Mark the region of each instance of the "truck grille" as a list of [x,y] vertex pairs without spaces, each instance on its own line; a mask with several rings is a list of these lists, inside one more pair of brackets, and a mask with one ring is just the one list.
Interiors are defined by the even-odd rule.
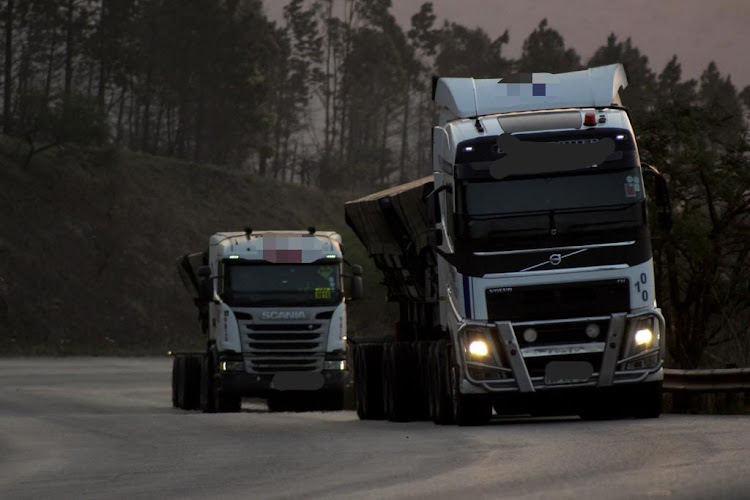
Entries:
[[251,321],[239,321],[240,325],[246,368],[250,373],[270,373],[290,371],[322,371],[327,342],[328,322],[270,323],[264,324]]
[[[520,325],[518,326],[514,325],[516,336],[520,347],[528,347],[549,345],[572,344],[578,344],[590,342],[603,342],[607,336],[609,325],[609,320],[597,320],[588,322],[536,324],[529,326]],[[537,331],[537,339],[533,342],[528,342],[524,339],[523,334],[524,330],[530,327]],[[599,327],[599,335],[593,339],[586,335],[586,326],[593,323]]]
[[626,312],[630,310],[629,297],[629,286],[627,278],[589,282],[569,283],[488,289],[485,293],[489,319],[493,321],[516,321],[572,318],[580,317],[603,316],[618,312]]

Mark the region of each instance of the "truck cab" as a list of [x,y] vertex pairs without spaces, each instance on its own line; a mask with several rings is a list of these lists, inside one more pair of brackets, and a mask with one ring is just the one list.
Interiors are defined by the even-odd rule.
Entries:
[[441,110],[442,122],[434,130],[434,177],[439,199],[435,227],[439,234],[440,321],[449,331],[460,379],[461,394],[532,393],[577,388],[610,388],[630,386],[648,414],[658,413],[664,354],[664,320],[656,302],[654,271],[644,175],[657,175],[640,161],[635,136],[626,110],[620,106],[618,91],[628,83],[620,64],[559,75],[535,74],[503,84],[503,80],[440,79],[437,84],[435,100]]
[[[242,396],[267,398],[271,409],[322,402],[328,409],[341,408],[344,391],[349,382],[346,354],[347,325],[342,242],[339,233],[310,230],[306,231],[266,231],[220,232],[211,236],[208,251],[202,255],[202,265],[198,266],[198,303],[207,337],[207,350],[202,361],[203,395],[202,407],[210,411],[223,407],[237,408]],[[351,299],[361,295],[361,268],[353,265]]]

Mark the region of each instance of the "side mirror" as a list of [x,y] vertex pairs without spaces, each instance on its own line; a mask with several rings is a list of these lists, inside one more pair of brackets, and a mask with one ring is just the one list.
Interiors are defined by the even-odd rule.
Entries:
[[672,226],[672,219],[671,206],[668,186],[666,180],[660,172],[651,165],[642,163],[642,171],[644,175],[644,182],[647,178],[653,182],[653,189],[648,190],[653,193],[655,203],[657,210],[657,221],[661,230],[666,233],[670,233]]
[[358,300],[362,298],[363,294],[363,281],[361,276],[354,275],[356,276],[352,276],[351,285],[351,295],[350,300]]
[[363,294],[363,280],[362,278],[363,270],[361,265],[351,264],[351,276],[350,299],[353,300],[358,300],[362,298]]
[[214,293],[213,286],[213,282],[211,278],[211,270],[209,266],[200,266],[198,270],[198,274],[200,278],[199,287],[199,301],[206,303],[212,301]]
[[427,239],[427,243],[429,247],[434,248],[441,246],[443,243],[443,235],[442,231],[435,228],[429,228],[426,235]]

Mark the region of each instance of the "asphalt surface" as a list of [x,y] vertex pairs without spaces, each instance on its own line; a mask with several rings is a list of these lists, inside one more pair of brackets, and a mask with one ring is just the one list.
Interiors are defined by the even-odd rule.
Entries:
[[0,359],[0,498],[379,498],[750,498],[750,416],[665,416],[659,419],[589,422],[576,419],[497,419],[482,428],[439,427],[429,422],[393,423],[378,421],[358,422],[355,412],[269,413],[261,401],[245,401],[242,414],[204,414],[171,408],[170,359],[71,358],[67,359]]

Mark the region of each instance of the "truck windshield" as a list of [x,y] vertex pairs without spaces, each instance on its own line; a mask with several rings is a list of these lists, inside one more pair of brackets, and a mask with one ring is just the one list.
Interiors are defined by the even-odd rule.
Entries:
[[224,301],[234,305],[328,305],[341,302],[343,295],[338,264],[227,264],[225,266]]
[[642,201],[644,197],[640,174],[637,168],[616,171],[606,170],[597,172],[591,169],[583,173],[550,177],[521,178],[506,180],[480,180],[464,182],[462,195],[465,213],[470,216],[482,216],[520,214],[534,212],[563,211],[629,205]]

